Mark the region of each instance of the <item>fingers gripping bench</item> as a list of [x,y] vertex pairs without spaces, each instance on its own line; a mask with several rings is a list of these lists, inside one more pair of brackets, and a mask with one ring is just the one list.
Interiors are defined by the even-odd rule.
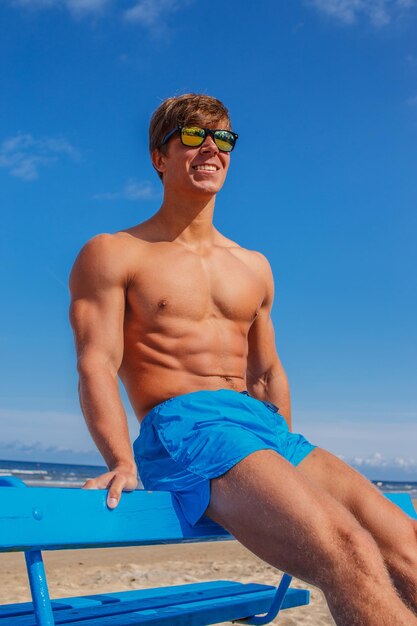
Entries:
[[199,626],[229,621],[241,621],[247,624],[265,624],[274,619],[280,610],[309,604],[309,591],[289,588],[291,577],[284,573],[278,588],[259,584],[243,584],[224,580],[151,589],[50,600],[41,551],[83,548],[129,546],[233,539],[225,530],[210,520],[194,529],[185,521],[168,492],[148,492],[141,490],[125,493],[117,509],[109,510],[106,504],[107,491],[54,488],[28,488],[16,477],[1,477],[0,552],[19,551],[24,552],[33,602],[0,606],[0,626],[51,626],[55,624],[68,624],[74,626],[119,626],[140,624],[164,626]]

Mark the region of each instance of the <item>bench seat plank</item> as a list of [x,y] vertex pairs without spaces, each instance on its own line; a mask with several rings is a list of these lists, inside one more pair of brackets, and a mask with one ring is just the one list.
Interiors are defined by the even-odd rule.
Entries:
[[[230,585],[231,589],[241,586],[241,583],[230,581],[219,580],[206,583],[196,583],[135,590],[112,592],[104,594],[95,594],[83,596],[75,596],[51,600],[52,607],[54,611],[73,608],[82,608],[90,606],[97,606],[110,603],[116,603],[131,600],[151,599],[158,598],[162,595],[168,596],[173,595],[191,590],[199,591],[203,584],[210,585],[210,588],[215,589],[220,587],[225,589],[225,585]],[[0,622],[2,617],[32,614],[33,610],[33,602],[23,602],[4,605],[0,606]]]
[[[94,596],[68,598],[52,601],[55,624],[84,624],[84,626],[132,624],[191,624],[192,615],[196,615],[199,623],[215,623],[218,618],[222,621],[227,621],[258,613],[264,613],[269,609],[276,590],[272,586],[253,584],[244,584],[226,581],[214,581],[207,583],[198,583],[161,588],[105,594]],[[0,618],[0,624],[5,623],[15,626],[36,626],[34,615],[27,613],[32,610],[31,603],[22,603],[23,614],[17,615],[19,605],[10,605],[2,607]],[[290,589],[286,596],[283,608],[289,608],[309,603],[309,594],[304,590]],[[81,607],[84,601],[89,602],[90,606]],[[201,621],[203,615],[205,619],[214,621]]]
[[[66,609],[79,608],[124,602],[132,600],[157,600],[162,596],[166,598],[190,591],[194,591],[198,592],[206,588],[214,590],[220,588],[225,591],[227,587],[232,591],[242,587],[241,583],[230,581],[222,581],[220,580],[207,583],[196,583],[127,591],[115,592],[104,594],[95,594],[83,596],[75,596],[51,600],[52,607],[55,612]],[[2,617],[7,617],[21,615],[21,616],[33,613],[33,606],[32,602],[25,602],[23,603],[16,603],[0,606],[0,623]]]

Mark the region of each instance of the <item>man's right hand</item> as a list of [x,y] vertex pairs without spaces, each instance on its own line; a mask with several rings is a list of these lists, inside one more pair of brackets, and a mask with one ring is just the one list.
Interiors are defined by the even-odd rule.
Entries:
[[114,469],[95,478],[86,481],[82,488],[85,489],[108,489],[107,502],[107,506],[111,509],[116,508],[121,498],[122,491],[133,491],[138,487],[137,471],[132,469],[128,469],[124,467],[115,467]]

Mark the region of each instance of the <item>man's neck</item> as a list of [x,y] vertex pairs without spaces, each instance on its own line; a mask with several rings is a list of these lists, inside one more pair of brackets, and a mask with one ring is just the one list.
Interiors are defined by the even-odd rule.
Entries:
[[165,197],[159,210],[154,215],[151,220],[158,228],[163,236],[169,241],[173,241],[192,248],[209,246],[213,243],[215,235],[217,232],[213,225],[213,218],[215,202],[215,195],[211,196],[199,196],[192,199],[171,196]]

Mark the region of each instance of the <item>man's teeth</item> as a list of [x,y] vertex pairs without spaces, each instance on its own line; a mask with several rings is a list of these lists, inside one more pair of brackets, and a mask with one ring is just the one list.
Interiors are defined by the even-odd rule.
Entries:
[[217,168],[213,165],[198,165],[193,167],[195,168],[193,169],[199,170],[216,171]]

